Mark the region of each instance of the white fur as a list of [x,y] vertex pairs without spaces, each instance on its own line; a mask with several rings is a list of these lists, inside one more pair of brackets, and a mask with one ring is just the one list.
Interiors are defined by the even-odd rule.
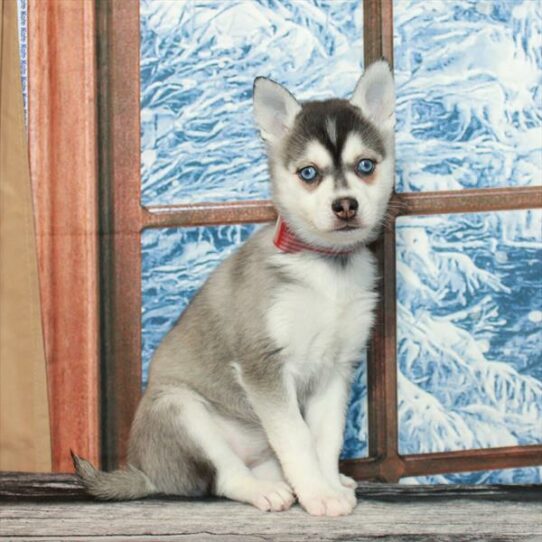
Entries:
[[[301,504],[310,514],[336,516],[349,514],[357,502],[352,487],[345,487],[339,477],[339,484],[334,484],[329,482],[320,463],[317,449],[314,445],[314,437],[300,412],[294,379],[285,371],[284,376],[287,394],[280,402],[272,402],[245,386],[247,394],[264,428],[272,448],[280,460],[280,464],[286,478],[293,488]],[[334,468],[337,473],[333,478],[338,479],[338,455],[337,455]]]
[[[350,134],[345,144],[342,154],[343,163],[351,164],[351,170],[346,173],[348,188],[335,188],[333,176],[325,171],[332,162],[332,156],[317,140],[309,142],[301,159],[287,168],[279,162],[274,164],[274,174],[280,180],[275,185],[275,194],[281,213],[305,241],[315,245],[331,248],[346,247],[373,240],[382,220],[393,185],[394,175],[394,161],[391,146],[385,158],[376,155],[375,151],[370,151],[357,134]],[[337,226],[337,219],[330,204],[339,197],[354,197],[359,203],[358,218],[361,228],[345,232],[333,231]],[[312,164],[316,165],[325,173],[316,190],[308,189],[298,177],[297,172],[301,167]],[[371,182],[366,182],[353,171],[360,158],[370,158],[378,162]]]
[[388,64],[384,61],[379,61],[368,66],[355,88],[351,101],[355,105],[359,107],[368,119],[372,121],[379,129],[389,131],[393,130],[395,119],[394,113],[395,103],[395,96],[392,75]]
[[[282,473],[291,485],[303,507],[313,515],[342,515],[350,513],[356,502],[351,480],[341,476],[337,470],[352,368],[366,343],[373,324],[375,303],[375,261],[368,249],[358,249],[344,266],[313,253],[285,254],[277,252],[273,264],[294,279],[285,282],[274,291],[265,320],[267,334],[280,349],[283,366],[283,394],[279,399],[271,393],[267,396],[244,380],[241,368],[237,366],[239,380],[262,425],[268,445],[262,435],[252,435],[232,421],[214,419],[215,440],[202,438],[201,442],[218,468],[222,494],[254,503],[256,473],[267,475],[269,470],[280,479]],[[269,144],[274,182],[274,200],[284,218],[304,240],[312,244],[336,249],[365,243],[373,239],[382,220],[393,184],[393,83],[389,67],[383,62],[369,67],[357,86],[352,101],[379,130],[384,140],[386,156],[380,156],[367,146],[360,135],[350,134],[342,152],[342,162],[347,165],[345,187],[333,179],[333,158],[322,144],[315,140],[308,142],[303,155],[294,164],[284,164],[280,158],[284,137],[293,125],[300,106],[292,95],[279,85],[267,80],[256,80],[254,100],[255,115],[263,137]],[[354,197],[358,202],[357,229],[346,232],[337,231],[337,218],[332,209],[331,202],[340,197]],[[309,165],[317,166],[323,177],[313,187],[305,184],[297,176],[299,169]],[[361,157],[377,161],[376,171],[366,180],[355,173],[355,166]],[[195,439],[203,426],[208,433],[212,426],[200,417],[192,434]],[[332,140],[336,139],[337,127],[329,120],[325,128]],[[264,493],[276,495],[276,489],[266,487]],[[279,501],[275,506],[286,506],[287,500]],[[259,500],[263,491],[256,491]]]
[[295,379],[297,387],[309,384],[310,380],[325,375],[331,371],[341,370],[341,365],[349,365],[356,360],[367,339],[367,334],[362,331],[371,329],[376,298],[374,291],[375,274],[373,257],[367,248],[354,255],[349,265],[343,269],[309,253],[285,256],[281,254],[276,255],[276,263],[300,280],[286,284],[274,294],[272,306],[267,316],[267,330],[278,346],[284,348],[284,353],[288,360],[287,370]]
[[[342,153],[342,159],[344,163],[350,165],[354,176],[353,170],[358,161],[363,158],[368,158],[380,163],[383,158],[375,151],[371,149],[364,144],[363,140],[356,132],[348,134]],[[359,182],[359,177],[356,177]]]
[[350,376],[339,372],[331,375],[327,381],[322,383],[318,391],[310,398],[306,407],[306,413],[305,417],[313,437],[320,467],[323,476],[331,486],[341,488],[341,481],[337,466],[337,462],[343,443],[343,431],[345,420],[346,409],[350,388]]
[[269,459],[272,455],[264,435],[258,435],[233,421],[228,421],[210,408],[203,398],[194,392],[188,391],[171,396],[171,401],[178,402],[181,415],[178,420],[182,427],[204,451],[206,457],[212,462],[216,469],[216,494],[251,504],[264,511],[279,511],[288,509],[294,502],[293,492],[283,478],[273,480],[257,478],[251,471],[245,461],[255,459],[246,455],[249,448],[253,454],[260,455],[267,453]]
[[[277,486],[257,486],[257,477],[287,480],[305,509],[313,515],[343,515],[351,512],[356,503],[352,480],[339,475],[338,463],[352,368],[366,343],[373,324],[375,303],[375,260],[367,248],[358,248],[343,265],[309,252],[294,254],[275,253],[273,265],[292,278],[273,290],[264,324],[269,337],[280,350],[283,383],[281,391],[267,391],[245,378],[239,365],[233,364],[237,377],[262,425],[263,433],[254,434],[234,421],[196,411],[186,423],[191,425],[191,436],[202,445],[217,468],[220,491],[226,496],[255,503],[266,497],[272,509],[291,505],[287,495],[280,498]],[[380,156],[367,146],[359,134],[350,134],[341,152],[346,186],[334,180],[333,157],[317,139],[307,142],[303,155],[294,163],[284,164],[281,160],[288,130],[293,127],[300,105],[286,89],[269,80],[257,79],[254,88],[254,107],[256,120],[269,147],[274,185],[274,200],[287,223],[308,243],[333,249],[361,244],[373,239],[382,220],[393,184],[393,80],[387,63],[376,63],[368,68],[355,89],[352,101],[379,130],[384,141],[386,156]],[[332,209],[332,202],[339,197],[352,197],[358,201],[357,230],[338,232],[338,219]],[[322,175],[313,187],[298,178],[298,170],[309,165],[315,165]],[[375,172],[365,179],[356,174],[355,168],[361,157],[377,161]],[[337,140],[337,126],[328,118],[325,127],[331,140]]]
[[[342,443],[342,434],[352,366],[356,362],[372,326],[376,295],[374,291],[375,273],[374,258],[368,250],[362,250],[352,258],[351,265],[341,268],[309,253],[290,255],[277,254],[275,263],[298,280],[286,284],[276,292],[266,322],[268,333],[283,350],[285,361],[284,375],[291,391],[291,404],[283,410],[259,412],[270,441],[281,460],[286,477],[292,484],[302,503],[313,514],[339,515],[350,512],[355,503],[352,487],[345,488],[338,472],[338,459]],[[307,398],[305,421],[299,414],[299,400],[310,387],[311,392]]]
[[335,119],[331,118],[326,119],[326,130],[330,139],[333,144],[336,144],[337,138],[337,134],[336,123]]
[[[366,248],[354,255],[347,266],[341,267],[311,253],[289,254],[276,253],[273,263],[295,279],[286,283],[274,293],[265,324],[269,335],[279,347],[283,348],[281,355],[285,361],[283,374],[288,396],[271,407],[267,398],[253,392],[240,373],[239,378],[262,424],[270,444],[280,460],[285,477],[292,485],[302,505],[313,515],[341,515],[350,513],[356,502],[351,480],[340,477],[338,470],[338,459],[342,443],[342,434],[352,366],[357,361],[372,324],[376,296],[374,292],[375,274],[374,257]],[[305,417],[301,416],[299,401],[306,396]]]
[[304,156],[292,167],[292,171],[295,172],[299,169],[307,165],[313,164],[317,166],[321,171],[332,166],[333,160],[326,148],[317,140],[312,140],[306,146]]
[[294,119],[301,107],[292,95],[282,86],[268,79],[263,78],[259,78],[255,80],[254,89],[254,111],[255,119],[261,131],[262,138],[271,143],[275,142],[285,135],[288,129],[292,127]]

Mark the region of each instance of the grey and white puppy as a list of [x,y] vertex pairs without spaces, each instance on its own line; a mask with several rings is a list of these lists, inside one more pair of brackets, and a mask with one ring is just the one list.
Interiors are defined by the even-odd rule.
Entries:
[[335,516],[349,514],[356,505],[355,482],[339,473],[338,460],[342,442],[346,406],[354,364],[358,361],[372,327],[375,304],[375,262],[365,244],[375,239],[384,218],[393,183],[394,89],[389,66],[383,61],[370,65],[357,85],[350,101],[337,99],[299,103],[286,89],[269,79],[257,78],[254,87],[254,115],[268,150],[274,205],[301,249],[287,253],[274,246],[273,226],[263,227],[213,273],[159,347],[152,362],[149,383],[136,414],[131,431],[128,469],[107,473],[96,471],[87,461],[75,457],[76,469],[91,494],[103,499],[133,499],[156,493],[191,496],[213,494],[252,504],[262,510],[288,510],[296,497],[309,514]]

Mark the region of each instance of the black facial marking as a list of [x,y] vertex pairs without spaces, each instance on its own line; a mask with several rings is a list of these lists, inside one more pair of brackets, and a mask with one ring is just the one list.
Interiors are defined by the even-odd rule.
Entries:
[[[362,115],[361,110],[346,100],[332,99],[323,101],[315,101],[304,103],[296,119],[294,127],[285,146],[285,158],[287,162],[294,160],[302,154],[308,141],[316,139],[328,150],[333,159],[335,172],[337,173],[336,183],[339,187],[347,182],[343,175],[339,173],[342,167],[341,155],[347,138],[350,133],[358,134],[366,146],[372,149],[384,158],[386,153],[382,139],[376,127]],[[333,122],[335,126],[335,142],[330,138],[327,126],[329,122]]]

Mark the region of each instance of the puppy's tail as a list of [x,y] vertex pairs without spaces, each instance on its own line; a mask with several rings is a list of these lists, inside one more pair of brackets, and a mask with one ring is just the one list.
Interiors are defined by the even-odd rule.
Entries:
[[83,483],[87,492],[101,500],[132,500],[142,498],[157,493],[156,488],[145,474],[131,465],[125,470],[116,470],[112,472],[107,472],[99,471],[93,467],[91,463],[71,452],[73,463],[77,474]]

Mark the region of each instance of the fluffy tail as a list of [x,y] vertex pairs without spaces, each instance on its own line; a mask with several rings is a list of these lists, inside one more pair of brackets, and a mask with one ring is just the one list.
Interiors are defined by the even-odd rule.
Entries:
[[132,466],[128,466],[127,470],[118,470],[111,472],[105,472],[99,471],[93,467],[91,463],[86,460],[79,457],[71,452],[73,463],[77,474],[90,494],[101,500],[130,500],[142,498],[158,492],[147,476],[141,471]]

